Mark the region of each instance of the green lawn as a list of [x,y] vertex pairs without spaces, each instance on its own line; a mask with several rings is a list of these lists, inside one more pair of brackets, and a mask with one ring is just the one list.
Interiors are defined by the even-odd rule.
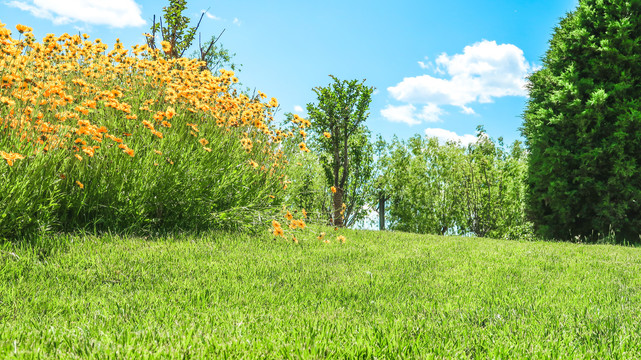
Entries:
[[641,358],[641,248],[542,242],[524,242],[455,237],[423,236],[388,232],[344,231],[348,242],[324,244],[317,240],[302,240],[299,245],[265,237],[218,233],[155,239],[78,236],[59,238],[61,245],[48,249],[4,245],[0,254],[0,358],[375,358]]

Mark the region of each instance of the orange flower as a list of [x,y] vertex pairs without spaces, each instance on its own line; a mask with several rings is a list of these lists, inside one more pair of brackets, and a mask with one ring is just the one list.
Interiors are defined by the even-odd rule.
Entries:
[[274,236],[283,236],[284,234],[284,232],[282,228],[274,228],[273,233]]
[[168,120],[172,118],[172,117],[176,115],[176,112],[174,108],[170,107],[169,106],[165,112],[165,116],[166,116]]
[[204,138],[201,138],[199,141],[202,146],[205,146],[210,142]]
[[337,191],[336,187],[332,186],[330,189],[332,193],[336,193]]
[[323,134],[326,138],[330,139],[328,138],[331,138],[331,134],[328,132],[324,132]]
[[318,240],[322,240],[324,237],[325,236],[325,232],[321,232],[319,236],[318,237],[317,236]]
[[291,211],[287,211],[287,214],[285,216],[286,219],[291,221],[293,219],[293,215],[289,212]]
[[153,123],[152,125],[149,121],[146,120],[143,120],[142,123],[144,126],[151,130],[155,130],[154,129]]
[[163,134],[160,132],[155,130],[151,130],[152,134],[162,139],[163,138]]
[[83,189],[84,187],[84,185],[79,181],[74,182],[77,184],[79,188]]
[[18,159],[24,159],[24,156],[23,156],[18,153],[7,153],[3,151],[0,151],[0,156],[7,161],[7,162],[9,166],[13,166],[14,161]]
[[337,242],[338,241],[342,243],[345,243],[346,239],[345,236],[341,235],[340,234],[337,238]]
[[307,213],[303,207],[302,211],[303,217],[306,218],[307,218]]

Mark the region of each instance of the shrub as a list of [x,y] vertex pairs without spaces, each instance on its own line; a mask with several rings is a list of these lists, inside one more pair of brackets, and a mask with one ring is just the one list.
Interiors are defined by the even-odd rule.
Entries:
[[594,241],[614,231],[618,240],[637,241],[641,230],[641,156],[639,150],[641,143],[641,56],[641,1],[607,1],[581,0],[577,9],[565,17],[556,29],[540,70],[529,77],[529,100],[524,116],[523,133],[530,151],[528,182],[528,209],[538,233],[543,237],[563,239],[583,238]]
[[[35,41],[30,28],[19,25],[20,38],[11,38],[11,32],[0,23],[0,154],[4,160],[0,164],[0,238],[18,238],[46,231],[72,231],[78,229],[141,232],[172,230],[196,230],[204,228],[248,228],[253,224],[268,221],[265,217],[278,208],[286,179],[284,165],[285,157],[277,144],[289,134],[274,129],[272,116],[278,104],[275,98],[264,104],[264,93],[251,97],[233,90],[233,84],[238,81],[232,72],[224,70],[217,76],[202,68],[202,62],[185,58],[164,60],[158,50],[151,50],[146,45],[135,46],[129,52],[118,41],[111,50],[98,39],[89,42],[87,35],[47,35],[41,43]],[[163,43],[164,51],[169,51],[168,43]]]

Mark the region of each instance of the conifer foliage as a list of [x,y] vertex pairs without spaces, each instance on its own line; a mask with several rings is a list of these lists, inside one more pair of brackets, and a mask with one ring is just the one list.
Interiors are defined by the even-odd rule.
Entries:
[[528,209],[538,233],[547,238],[595,240],[615,233],[617,240],[638,241],[641,231],[641,1],[580,0],[578,8],[566,16],[555,29],[549,48],[543,60],[543,67],[529,77],[528,89],[530,97],[524,115],[523,133],[530,151]]

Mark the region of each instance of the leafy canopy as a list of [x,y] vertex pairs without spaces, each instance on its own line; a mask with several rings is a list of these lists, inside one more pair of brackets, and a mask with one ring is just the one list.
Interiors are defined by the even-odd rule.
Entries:
[[[311,128],[314,134],[314,148],[319,152],[328,183],[335,191],[333,198],[333,224],[339,226],[343,226],[343,217],[347,218],[349,223],[353,223],[355,219],[362,211],[362,207],[357,206],[357,199],[364,201],[364,196],[359,195],[371,178],[373,162],[372,156],[373,148],[369,141],[369,131],[364,124],[369,114],[368,110],[374,88],[365,85],[364,81],[352,80],[339,80],[336,76],[330,75],[334,82],[325,87],[317,87],[313,89],[317,96],[317,104],[311,103],[307,104],[307,110],[311,124]],[[343,210],[344,201],[348,202]]]

